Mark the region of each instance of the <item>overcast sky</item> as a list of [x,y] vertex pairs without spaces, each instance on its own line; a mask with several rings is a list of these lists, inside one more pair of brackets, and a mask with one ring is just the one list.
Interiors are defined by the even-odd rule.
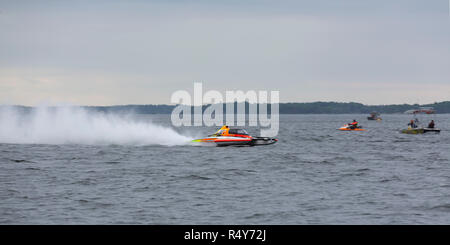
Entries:
[[83,105],[144,104],[168,104],[172,93],[177,90],[193,91],[193,82],[203,82],[204,90],[279,90],[281,102],[352,101],[368,104],[421,103],[450,100],[450,21],[448,0],[344,0],[276,1],[258,0],[206,1],[7,1],[0,0],[0,103],[34,105],[44,102],[59,102]]

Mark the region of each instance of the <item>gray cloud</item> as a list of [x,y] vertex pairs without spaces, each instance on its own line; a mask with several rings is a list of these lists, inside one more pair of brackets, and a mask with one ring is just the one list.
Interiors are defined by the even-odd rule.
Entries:
[[447,1],[319,1],[236,1],[217,3],[206,1],[187,1],[81,2],[49,1],[47,5],[34,2],[7,3],[2,7],[0,17],[0,103],[36,104],[40,101],[55,100],[81,104],[169,103],[170,93],[180,89],[192,89],[193,82],[204,82],[205,89],[280,90],[281,101],[314,101],[321,100],[358,101],[370,104],[431,102],[449,99],[450,85],[450,33]]

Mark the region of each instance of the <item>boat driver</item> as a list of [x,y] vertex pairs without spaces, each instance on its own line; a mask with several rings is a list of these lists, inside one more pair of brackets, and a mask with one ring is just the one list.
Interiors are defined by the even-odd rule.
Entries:
[[431,120],[431,121],[428,126],[428,128],[434,128],[435,127],[435,123],[434,120]]
[[411,120],[409,124],[408,122],[408,126],[412,128],[417,128],[417,126],[414,120]]
[[225,136],[229,134],[228,131],[229,131],[229,127],[226,125],[225,125],[220,129],[219,130],[216,134],[218,135]]
[[358,125],[358,122],[354,119],[352,123],[349,124],[349,127],[352,129],[356,129]]

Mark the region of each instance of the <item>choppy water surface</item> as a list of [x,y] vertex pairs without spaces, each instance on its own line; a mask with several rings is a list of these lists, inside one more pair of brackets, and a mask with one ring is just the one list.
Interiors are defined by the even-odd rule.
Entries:
[[[56,138],[41,142],[38,136],[32,136],[33,142],[15,142],[4,130],[0,146],[0,224],[450,224],[450,115],[436,115],[437,126],[444,130],[440,135],[403,135],[398,132],[411,119],[406,115],[383,115],[383,122],[366,121],[366,115],[282,115],[278,143],[270,146],[250,147],[206,147],[171,144],[156,145],[154,140],[141,140],[153,136],[163,142],[175,143],[161,137],[162,130],[149,129],[141,124],[129,134],[122,132],[110,132],[117,138],[102,136],[103,144],[97,144],[92,137],[71,138],[66,144],[63,140],[71,133],[60,134],[71,129],[61,129]],[[193,128],[175,129],[181,136],[171,137],[181,140],[211,133],[214,128]],[[356,117],[368,131],[364,132],[342,132],[335,129]],[[165,128],[171,128],[168,115],[141,116],[141,122],[152,122]],[[124,127],[107,127],[108,130],[124,130]],[[257,130],[251,127],[250,132],[256,134]],[[135,131],[144,130],[145,134],[141,135]]]

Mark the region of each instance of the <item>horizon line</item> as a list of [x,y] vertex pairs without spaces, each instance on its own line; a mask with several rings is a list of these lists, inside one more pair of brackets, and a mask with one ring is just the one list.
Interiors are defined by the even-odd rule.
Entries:
[[[102,105],[79,105],[67,103],[43,103],[36,105],[32,105],[10,104],[1,104],[0,102],[0,106],[9,106],[32,107],[36,107],[45,106],[52,107],[67,106],[90,107],[108,107],[131,106],[173,106],[184,105],[182,104],[124,104]],[[285,102],[273,103],[276,104],[303,104],[326,103],[350,104],[360,104],[364,106],[389,106],[402,105],[419,106],[437,104],[446,103],[450,103],[450,100],[444,100],[444,101],[429,103],[422,104],[416,103],[405,103],[383,104],[366,104],[359,102],[352,101],[352,102],[325,101],[303,102]],[[261,104],[259,103],[250,103],[247,101],[239,102],[235,101],[230,103],[238,103]],[[213,104],[204,104],[201,106],[211,105]],[[229,104],[227,103],[221,103],[224,104]],[[263,103],[266,104],[271,104],[269,103]],[[195,105],[190,105],[193,106]]]

